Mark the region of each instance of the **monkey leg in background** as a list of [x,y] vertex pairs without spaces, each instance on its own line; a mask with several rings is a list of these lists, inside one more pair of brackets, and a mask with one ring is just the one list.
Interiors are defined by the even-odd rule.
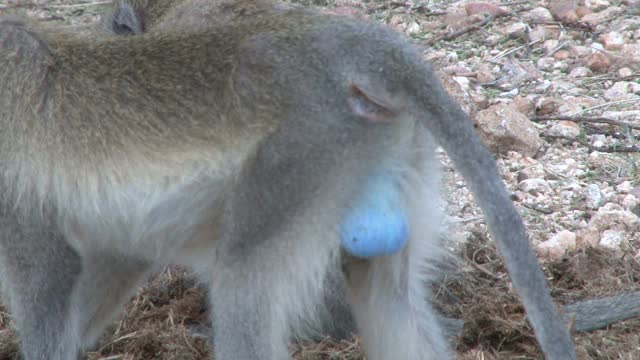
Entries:
[[136,10],[133,6],[124,2],[117,3],[110,15],[106,19],[104,23],[104,28],[107,33],[111,33],[117,35],[137,35],[142,34],[145,30],[145,26],[144,19],[140,11]]
[[100,32],[115,35],[137,35],[152,31],[198,30],[202,30],[217,24],[222,24],[239,19],[254,17],[276,12],[282,12],[300,6],[295,4],[280,2],[274,2],[266,0],[119,0],[114,2],[112,11],[105,15],[100,26]]
[[[0,19],[0,182],[3,186],[0,206],[8,215],[5,221],[38,234],[54,234],[55,241],[41,241],[17,231],[6,231],[0,242],[12,258],[25,259],[33,248],[41,261],[12,261],[8,255],[0,257],[0,269],[10,275],[5,288],[27,360],[40,359],[43,353],[53,360],[74,359],[99,330],[147,270],[171,263],[193,264],[211,285],[215,359],[286,359],[290,332],[317,315],[328,273],[345,270],[346,288],[368,359],[444,359],[452,357],[423,285],[438,274],[432,267],[444,251],[438,240],[439,211],[436,142],[442,145],[467,181],[483,211],[544,352],[548,359],[575,359],[572,342],[552,302],[544,278],[528,245],[525,229],[498,176],[494,160],[480,142],[464,113],[447,95],[417,51],[403,37],[382,26],[296,9],[269,13],[194,31],[156,32],[130,37],[83,37]],[[384,171],[398,184],[398,201],[406,212],[410,235],[406,247],[390,256],[358,260],[343,258],[339,232],[346,216],[362,196],[369,179]],[[41,289],[67,283],[72,291],[48,291],[49,299],[42,298]],[[38,310],[51,302],[62,310],[52,314]],[[107,280],[105,289],[90,286],[92,279]],[[122,271],[114,267],[131,268],[129,281],[122,281]],[[30,311],[38,312],[41,329],[35,329]],[[37,282],[21,282],[26,275],[37,277]]]

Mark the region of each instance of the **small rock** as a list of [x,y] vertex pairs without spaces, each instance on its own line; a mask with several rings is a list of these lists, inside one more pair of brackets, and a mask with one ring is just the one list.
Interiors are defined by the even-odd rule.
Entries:
[[633,61],[637,61],[640,57],[640,44],[636,43],[634,44],[626,44],[622,45],[622,50],[619,52],[623,55],[633,60]]
[[534,87],[531,91],[532,93],[537,94],[543,94],[547,92],[551,86],[552,84],[550,80],[545,79]]
[[453,77],[453,80],[457,82],[464,91],[468,91],[469,90],[470,82],[469,78],[462,76],[457,76]]
[[[556,61],[554,65],[553,69],[561,72],[564,73],[568,70],[569,66],[567,62],[565,61]],[[563,82],[569,86],[562,86],[566,89],[575,87],[575,84],[571,82],[565,82],[567,81]],[[559,81],[554,81],[554,86],[555,84],[558,89],[559,87],[556,85],[561,83]]]
[[504,154],[509,151],[516,151],[528,156],[534,156],[542,144],[537,130],[531,121],[524,115],[511,106],[506,104],[497,104],[477,113],[476,120],[478,124],[478,129],[481,136],[489,148],[496,152]]
[[457,53],[455,52],[450,52],[444,57],[443,61],[450,64],[457,64],[459,61],[459,57]]
[[469,16],[477,14],[487,13],[492,16],[497,16],[506,14],[509,11],[504,8],[488,3],[467,3],[464,7],[466,12]]
[[[588,96],[590,93],[591,92],[587,89],[582,87],[575,87],[567,90],[567,94],[570,94],[584,96]],[[582,106],[579,104],[574,104],[577,106]]]
[[612,212],[618,212],[623,210],[623,208],[618,204],[611,202],[607,202],[606,204],[602,206],[599,210],[599,212],[603,213]]
[[560,61],[569,59],[571,57],[571,53],[567,50],[563,49],[559,50],[558,50],[553,56],[555,59]]
[[547,115],[555,113],[561,104],[560,100],[554,97],[544,97],[546,98],[541,98],[536,102],[535,107],[537,115]]
[[636,232],[640,230],[640,218],[632,212],[624,210],[609,210],[607,206],[603,206],[593,215],[589,222],[589,226],[593,226],[599,231],[603,231],[608,229],[612,229],[629,232]]
[[534,178],[530,179],[524,179],[518,184],[518,188],[522,191],[534,195],[542,193],[548,193],[552,192],[551,187],[548,182],[543,179],[539,178]]
[[451,75],[466,74],[471,73],[471,70],[467,67],[461,64],[457,64],[453,65],[447,66],[441,68],[441,71],[445,72],[447,74]]
[[557,48],[559,44],[559,40],[555,39],[548,39],[543,42],[542,47],[545,53],[549,53]]
[[520,112],[526,115],[533,115],[535,112],[535,100],[536,102],[535,96],[531,95],[524,97],[520,95],[516,95],[512,101],[512,105]]
[[573,58],[582,58],[590,54],[591,50],[588,46],[574,45],[573,44],[568,46],[568,48]]
[[611,249],[616,250],[620,250],[623,243],[624,237],[622,231],[612,230],[606,230],[602,232],[602,234],[599,243],[600,246]]
[[563,103],[558,107],[557,112],[558,114],[563,115],[569,115],[574,114],[582,110],[583,108],[577,103],[573,101],[573,97],[568,97],[572,99],[571,100],[565,99],[563,97]]
[[453,28],[451,29],[456,29],[461,28],[465,26],[464,21],[467,17],[466,11],[460,6],[450,6],[446,8],[446,14],[444,18],[444,22],[446,26]]
[[550,11],[543,7],[537,7],[523,14],[524,19],[530,22],[538,22],[540,23],[545,22],[549,22],[553,21],[553,17]]
[[477,110],[467,91],[461,88],[460,84],[452,79],[451,77],[441,72],[436,73],[443,86],[449,95],[451,95],[467,114],[472,118],[474,118]]
[[612,50],[616,50],[621,49],[625,42],[622,34],[616,31],[612,31],[607,33],[600,36],[599,39],[603,44],[605,49]]
[[615,101],[629,99],[637,97],[635,94],[640,94],[640,84],[633,82],[624,81],[620,81],[613,84],[609,89],[605,90],[603,94],[604,98],[610,101]]
[[595,134],[591,136],[591,142],[593,146],[597,148],[602,147],[605,145],[606,140],[606,136],[602,134]]
[[635,196],[631,194],[626,194],[628,195],[625,195],[621,202],[621,204],[624,208],[626,210],[631,210],[637,207],[639,203],[639,199]]
[[578,23],[578,16],[576,12],[577,6],[577,0],[559,0],[550,2],[549,9],[553,17],[559,21],[569,24]]
[[421,32],[422,30],[421,26],[417,22],[413,21],[407,27],[405,31],[408,34],[416,34]]
[[576,10],[577,17],[581,19],[588,14],[592,13],[593,12],[589,9],[583,6],[578,6]]
[[596,151],[589,153],[587,160],[588,162],[588,166],[592,169],[598,169],[606,167],[609,162],[610,161],[608,160],[612,158],[611,154]]
[[636,63],[640,62],[640,43],[636,43],[632,44],[624,44],[619,54],[623,57],[628,61],[635,63]]
[[623,111],[606,111],[601,115],[604,117],[608,117],[616,120],[621,121],[629,122],[635,124],[640,124],[640,110],[625,110]]
[[578,230],[576,234],[576,242],[578,247],[593,247],[597,245],[599,241],[600,237],[600,232],[594,227],[586,227],[586,228]]
[[620,68],[617,72],[617,76],[621,78],[631,77],[635,73],[631,69],[627,67],[622,67],[624,68]]
[[580,134],[580,127],[575,122],[569,121],[560,121],[551,127],[548,131],[549,134],[555,136],[561,136],[573,139],[577,138]]
[[529,32],[529,37],[532,42],[536,42],[543,41],[547,39],[557,39],[560,34],[560,29],[556,26],[543,25],[539,25]]
[[594,28],[600,24],[606,24],[609,19],[617,17],[625,11],[621,8],[616,6],[610,6],[605,9],[599,12],[595,12],[584,15],[581,19],[581,21],[589,26]]
[[478,82],[483,83],[490,83],[494,81],[496,79],[492,72],[487,70],[479,70],[478,69],[476,78]]
[[589,184],[585,190],[586,204],[590,209],[597,209],[603,205],[604,201],[603,195],[601,191],[599,186],[595,184]]
[[501,32],[505,35],[512,38],[517,38],[522,36],[526,33],[527,27],[526,23],[518,22],[508,25],[507,27],[503,28]]
[[546,175],[543,165],[538,162],[534,159],[530,157],[523,157],[520,163],[517,165],[525,167],[518,171],[517,176],[518,182],[520,182],[529,179],[542,178]]
[[542,78],[542,74],[538,70],[531,62],[523,61],[519,62],[518,61],[519,66],[524,70],[526,77],[525,75],[525,80],[528,81],[538,80]]
[[408,26],[406,22],[404,17],[401,15],[396,14],[391,16],[388,23],[391,27],[400,32],[402,32],[406,31],[407,26]]
[[486,109],[489,105],[489,99],[485,94],[477,93],[472,93],[470,96],[472,100],[479,109]]
[[526,81],[532,81],[540,79],[542,75],[538,69],[531,63],[524,61],[519,61],[515,59],[511,59],[505,63],[500,70],[502,76],[497,84],[503,91],[508,91],[518,87]]
[[494,46],[502,42],[503,40],[503,36],[495,34],[494,35],[490,35],[485,38],[484,37],[483,43],[489,46]]
[[633,187],[630,181],[623,181],[623,182],[617,185],[616,186],[615,188],[618,193],[622,193],[627,194],[633,189]]
[[568,250],[572,250],[576,248],[576,234],[573,232],[564,230],[551,237],[550,239],[539,244],[536,249],[537,255],[544,258],[556,260],[562,257]]
[[592,74],[591,70],[585,67],[580,66],[575,68],[570,72],[568,76],[571,78],[577,78],[586,77],[592,75]]
[[610,6],[610,2],[606,0],[585,0],[584,6],[595,12],[601,11],[605,9],[609,6]]
[[554,58],[548,57],[543,57],[538,59],[536,64],[539,70],[547,71],[552,70],[556,61]]
[[606,71],[610,68],[611,64],[611,60],[605,55],[600,52],[596,52],[586,56],[585,62],[588,67],[593,71],[598,72],[602,72]]

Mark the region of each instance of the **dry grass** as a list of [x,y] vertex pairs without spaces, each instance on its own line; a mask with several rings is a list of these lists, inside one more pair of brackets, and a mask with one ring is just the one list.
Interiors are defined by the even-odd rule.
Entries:
[[[463,250],[464,269],[446,275],[443,283],[438,286],[436,303],[447,315],[463,319],[465,323],[457,348],[460,360],[488,359],[542,359],[520,303],[511,286],[502,261],[491,242],[482,234],[476,233]],[[140,360],[144,359],[171,360],[202,360],[211,358],[207,338],[209,330],[203,292],[186,270],[173,267],[154,279],[128,304],[125,315],[111,327],[98,349],[88,354],[87,360]],[[561,303],[640,289],[640,264],[632,257],[592,247],[568,254],[563,259],[546,264],[545,270],[552,285],[554,298]],[[575,334],[579,359],[591,360],[610,359],[635,359],[640,341],[640,318],[613,325],[607,329],[585,334]],[[291,344],[291,352],[296,360],[350,360],[363,359],[359,338],[348,340],[335,340],[328,338],[321,341]],[[5,312],[0,318],[0,359],[17,359],[15,338]]]

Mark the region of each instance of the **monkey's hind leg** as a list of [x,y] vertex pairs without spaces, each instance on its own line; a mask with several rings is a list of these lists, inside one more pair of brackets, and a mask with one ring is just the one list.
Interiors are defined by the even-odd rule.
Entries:
[[441,329],[435,312],[427,298],[429,295],[424,283],[419,279],[411,279],[419,274],[411,274],[407,271],[411,266],[407,264],[408,248],[398,255],[370,260],[353,259],[345,268],[349,290],[349,296],[359,332],[368,358],[374,360],[397,359],[402,360],[435,359],[449,359],[453,357],[448,348],[448,344]]
[[24,358],[28,360],[44,359],[55,360],[77,359],[86,348],[92,346],[104,329],[145,276],[149,268],[148,263],[101,252],[94,255],[80,256],[68,243],[55,225],[43,225],[30,221],[21,221],[12,215],[0,219],[0,263],[4,300],[8,302],[20,336]]
[[[301,326],[316,320],[323,293],[323,285],[330,255],[330,248],[316,238],[309,242],[304,236],[294,240],[286,236],[274,236],[258,241],[257,246],[244,247],[248,244],[230,246],[222,241],[218,244],[214,265],[210,273],[213,279],[210,294],[212,313],[214,359],[222,360],[282,360],[290,358],[288,346],[291,334],[299,330]],[[314,241],[322,246],[314,246]]]
[[105,328],[123,309],[124,305],[148,276],[153,268],[149,262],[117,253],[109,252],[99,252],[83,256],[83,271],[79,277],[73,293],[73,304],[78,317],[72,321],[77,323],[81,336],[81,344],[84,349],[91,348],[103,333]]
[[72,360],[78,358],[81,342],[78,330],[69,320],[74,310],[71,304],[71,294],[81,270],[81,259],[52,226],[35,224],[36,221],[21,221],[13,216],[3,216],[0,220],[0,268],[2,280],[3,299],[10,309],[22,343],[21,347],[24,359],[29,360],[43,359],[56,360]]

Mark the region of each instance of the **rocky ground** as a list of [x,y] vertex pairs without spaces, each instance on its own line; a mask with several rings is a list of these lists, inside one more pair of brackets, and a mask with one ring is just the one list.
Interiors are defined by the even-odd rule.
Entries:
[[[386,24],[408,35],[425,48],[425,57],[440,71],[443,82],[474,120],[481,135],[496,155],[506,184],[529,229],[531,242],[543,262],[556,300],[561,303],[640,289],[640,180],[638,165],[640,145],[635,138],[640,132],[640,0],[468,2],[460,1],[391,1],[329,0],[315,3],[339,15],[363,17]],[[466,322],[457,344],[460,359],[537,359],[541,357],[499,256],[489,239],[483,217],[462,180],[444,156],[450,247],[460,260],[436,288],[436,301],[445,312]],[[159,276],[130,302],[127,314],[113,325],[99,349],[89,354],[89,359],[206,359],[209,352],[205,339],[202,294],[182,269],[172,269]],[[45,0],[0,0],[0,15],[17,12],[37,20],[68,25],[84,25],[97,22],[111,1]],[[635,319],[586,334],[576,334],[579,359],[640,359],[640,320]],[[358,337],[345,341],[293,344],[291,349],[297,359],[362,359]],[[16,358],[10,316],[3,312],[0,316],[0,358]]]

